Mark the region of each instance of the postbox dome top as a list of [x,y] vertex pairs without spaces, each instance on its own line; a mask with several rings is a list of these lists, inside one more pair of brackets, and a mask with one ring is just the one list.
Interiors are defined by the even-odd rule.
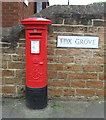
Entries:
[[52,21],[47,19],[34,17],[32,18],[28,18],[21,21],[22,24],[52,24]]

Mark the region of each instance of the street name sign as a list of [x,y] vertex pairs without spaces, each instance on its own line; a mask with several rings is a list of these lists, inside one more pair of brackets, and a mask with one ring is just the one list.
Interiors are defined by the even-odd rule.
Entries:
[[99,38],[100,37],[94,36],[72,36],[58,35],[57,42],[57,47],[65,47],[80,48],[98,48]]

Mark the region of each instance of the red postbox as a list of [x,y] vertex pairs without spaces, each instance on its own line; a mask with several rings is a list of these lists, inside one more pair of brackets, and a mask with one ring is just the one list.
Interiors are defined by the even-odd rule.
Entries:
[[47,106],[47,33],[48,25],[51,24],[51,21],[47,19],[39,18],[32,17],[34,18],[30,18],[22,20],[21,23],[25,26],[26,38],[26,102],[28,107],[35,109],[39,109],[43,108]]

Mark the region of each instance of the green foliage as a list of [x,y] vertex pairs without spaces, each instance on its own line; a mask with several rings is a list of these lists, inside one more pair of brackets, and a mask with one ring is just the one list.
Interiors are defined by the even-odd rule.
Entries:
[[23,96],[17,99],[21,100],[25,100],[26,98],[27,97]]
[[58,104],[53,104],[52,103],[51,108],[55,109],[61,106]]
[[95,2],[91,4],[89,5],[106,5],[106,2]]

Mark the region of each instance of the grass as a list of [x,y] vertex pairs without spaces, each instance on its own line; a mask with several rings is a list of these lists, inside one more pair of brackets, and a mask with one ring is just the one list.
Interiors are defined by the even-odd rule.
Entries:
[[52,103],[51,108],[56,109],[61,106],[58,104],[53,104]]

